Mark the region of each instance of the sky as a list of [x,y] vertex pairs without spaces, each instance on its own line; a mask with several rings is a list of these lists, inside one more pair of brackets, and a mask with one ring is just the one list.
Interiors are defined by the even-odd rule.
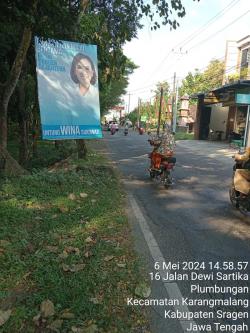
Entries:
[[180,26],[175,30],[170,31],[169,26],[163,26],[156,31],[150,31],[150,23],[148,19],[143,20],[144,28],[138,32],[138,38],[134,39],[126,44],[123,49],[126,56],[139,66],[129,78],[129,85],[127,89],[127,93],[123,98],[126,112],[132,111],[138,104],[138,97],[143,101],[150,101],[157,82],[168,81],[171,87],[173,86],[173,78],[175,72],[179,86],[182,79],[190,72],[194,72],[195,68],[204,71],[211,60],[214,59],[225,60],[226,40],[239,40],[250,34],[250,0],[202,0],[198,1],[188,0],[181,0],[186,10],[186,16],[178,19]]

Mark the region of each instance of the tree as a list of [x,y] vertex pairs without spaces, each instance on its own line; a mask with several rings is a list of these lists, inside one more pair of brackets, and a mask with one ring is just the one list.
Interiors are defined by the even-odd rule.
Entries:
[[214,89],[222,85],[222,82],[224,70],[224,61],[215,60],[211,60],[204,72],[200,72],[197,68],[194,73],[189,72],[183,81],[179,89],[180,96],[185,94],[192,95],[196,94],[200,92],[206,92],[210,90]]
[[121,103],[121,96],[125,94],[126,92],[126,87],[128,86],[128,82],[129,76],[137,67],[131,60],[125,57],[124,72],[120,77],[107,80],[107,79],[106,75],[102,75],[100,78],[100,103],[101,113],[102,115],[106,114],[111,107],[117,105]]
[[223,76],[224,72],[224,61],[220,61],[216,59],[215,60],[211,60],[209,64],[203,74],[202,81],[202,90],[204,91],[208,91],[216,88],[222,85]]
[[[0,145],[5,150],[7,146],[7,114],[9,102],[11,97],[14,92],[19,79],[23,64],[26,58],[28,50],[30,46],[32,37],[34,31],[47,32],[53,23],[57,28],[61,27],[64,32],[63,25],[58,16],[64,12],[66,1],[44,1],[42,5],[36,0],[29,2],[24,0],[22,1],[10,1],[2,2],[0,6],[1,29],[0,36],[1,53],[0,53],[2,64],[1,69],[3,80],[0,84],[1,89],[0,100]],[[55,34],[51,33],[51,38]]]
[[138,117],[138,108],[136,107],[135,109],[128,114],[128,118],[133,124],[134,126],[136,122]]
[[193,95],[194,94],[202,91],[202,87],[201,85],[202,79],[202,75],[197,68],[194,73],[189,72],[188,74],[182,82],[182,83],[179,89],[180,96],[184,95],[185,93],[189,95]]
[[[141,27],[140,19],[144,16],[148,16],[152,23],[152,29],[156,29],[162,25],[168,25],[174,30],[179,24],[174,17],[175,12],[178,18],[185,16],[185,10],[181,0],[172,1],[160,0],[108,0],[46,0],[42,1],[34,0],[30,2],[26,0],[9,0],[0,3],[1,30],[0,35],[0,56],[3,61],[0,68],[3,80],[1,84],[0,107],[0,145],[6,150],[7,144],[7,112],[10,99],[17,85],[23,64],[26,58],[27,52],[34,52],[34,48],[30,48],[33,34],[35,34],[48,38],[75,40],[97,44],[100,51],[99,55],[100,65],[101,89],[106,97],[108,91],[115,91],[111,87],[116,87],[117,92],[121,91],[122,80],[126,74],[128,63],[122,52],[122,45],[136,36],[138,31]],[[102,112],[106,110],[105,103]]]

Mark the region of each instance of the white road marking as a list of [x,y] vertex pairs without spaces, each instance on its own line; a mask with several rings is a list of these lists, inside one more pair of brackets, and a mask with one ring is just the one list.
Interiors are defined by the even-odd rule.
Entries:
[[[133,195],[129,193],[128,198],[134,214],[139,223],[140,227],[145,239],[154,262],[158,262],[162,263],[166,261],[147,223]],[[177,283],[173,282],[167,282],[163,284],[168,294],[170,299],[178,299],[180,304],[179,306],[173,306],[175,311],[179,310],[181,312],[190,312],[187,306],[181,304],[182,297],[183,297]],[[195,321],[191,320],[180,320],[179,321],[184,333],[188,331],[187,330],[191,322],[194,325],[196,325]],[[159,271],[161,278],[165,277],[167,272],[170,273],[170,271],[165,269],[160,269]],[[198,330],[195,332],[200,333],[200,331]]]

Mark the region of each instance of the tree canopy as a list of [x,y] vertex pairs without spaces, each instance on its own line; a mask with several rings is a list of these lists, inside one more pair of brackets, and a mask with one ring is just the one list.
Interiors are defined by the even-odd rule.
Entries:
[[[122,48],[125,42],[135,38],[139,29],[142,28],[141,20],[143,16],[147,16],[151,22],[151,29],[156,30],[162,25],[169,25],[170,29],[176,29],[179,24],[178,20],[184,16],[186,12],[181,0],[108,0],[42,0],[7,0],[0,3],[0,17],[1,21],[0,36],[0,70],[1,74],[0,113],[0,144],[4,149],[7,147],[8,129],[7,117],[27,123],[31,119],[39,120],[36,87],[34,52],[34,35],[39,36],[44,39],[52,38],[98,45],[98,64],[101,104],[101,110],[103,114],[111,107],[118,103],[128,84],[128,76],[137,66],[123,54]],[[34,130],[34,124],[26,124],[26,134]],[[28,95],[28,87],[32,87]],[[20,136],[25,134],[20,131]]]
[[222,85],[223,76],[224,70],[224,62],[216,59],[215,60],[211,60],[206,69],[202,72],[197,69],[193,72],[195,73],[189,72],[188,74],[182,81],[179,91],[181,96],[185,94],[192,95],[201,92],[206,92],[210,90],[214,89]]

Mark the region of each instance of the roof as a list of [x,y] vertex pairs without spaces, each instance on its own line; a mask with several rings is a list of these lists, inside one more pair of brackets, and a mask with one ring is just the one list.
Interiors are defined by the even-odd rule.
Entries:
[[[236,90],[244,88],[250,88],[250,80],[239,80],[232,83],[224,85],[220,87],[210,90],[212,92],[216,93],[225,92],[231,90]],[[192,96],[192,98],[205,96],[204,95],[208,92],[201,92]]]
[[238,43],[243,41],[250,37],[250,35],[248,35],[243,38],[237,41]]
[[223,92],[229,90],[236,90],[241,88],[245,88],[249,87],[250,89],[250,80],[239,80],[229,84],[227,84],[213,90],[211,91],[216,92]]

